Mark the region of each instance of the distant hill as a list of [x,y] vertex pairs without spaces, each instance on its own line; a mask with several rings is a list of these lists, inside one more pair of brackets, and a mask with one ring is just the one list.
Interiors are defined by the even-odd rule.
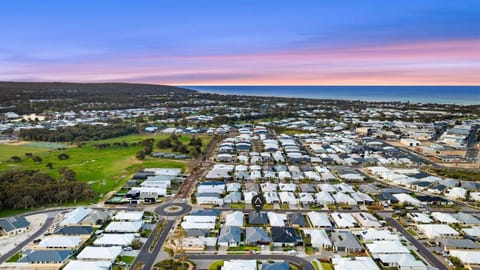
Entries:
[[0,82],[0,107],[16,106],[13,110],[19,113],[40,112],[44,110],[95,109],[107,109],[141,107],[147,106],[160,100],[165,101],[175,101],[196,93],[196,91],[165,85],[118,83],[75,83],[53,82]]

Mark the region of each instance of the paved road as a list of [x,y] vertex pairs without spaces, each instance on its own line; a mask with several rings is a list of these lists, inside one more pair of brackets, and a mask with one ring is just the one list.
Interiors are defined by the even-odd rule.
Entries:
[[[193,209],[192,208],[189,204],[185,203],[167,203],[165,204],[164,204],[155,209],[155,213],[161,216],[181,216],[191,211]],[[166,211],[166,208],[171,207],[173,206],[178,207],[181,209],[179,210],[174,212],[170,212]]]
[[[178,193],[175,196],[176,200],[177,198],[188,199],[189,196],[197,180],[205,171],[211,167],[210,159],[214,152],[215,151],[218,140],[212,140],[208,147],[205,155],[192,161],[192,167],[196,169],[187,177],[181,186]],[[203,158],[206,162],[200,162]]]
[[152,252],[149,252],[149,248],[153,241],[156,231],[155,229],[144,245],[142,249],[132,264],[130,269],[133,269],[133,267],[137,262],[141,261],[144,265],[143,270],[151,270],[153,266],[158,253],[160,252],[167,237],[175,222],[176,221],[167,221],[166,225],[164,226],[157,242],[157,244]]
[[46,220],[42,227],[28,238],[19,244],[13,249],[9,252],[0,257],[0,264],[4,262],[21,250],[23,247],[31,242],[45,233],[52,224],[54,220],[53,216],[46,219]]
[[466,145],[465,158],[468,160],[473,160],[478,157],[478,150],[476,147],[477,138],[477,134],[479,130],[479,126],[475,125],[473,128],[467,139]]
[[448,270],[448,268],[435,256],[422,244],[415,238],[411,235],[396,221],[392,218],[386,218],[385,220],[398,231],[403,234],[405,238],[409,241],[416,247],[418,251],[432,266],[436,267],[440,270]]
[[256,254],[240,255],[219,255],[197,254],[189,254],[187,259],[194,260],[210,260],[213,262],[217,260],[224,260],[245,259],[268,260],[278,260],[287,261],[297,265],[304,264],[302,269],[307,270],[314,270],[313,265],[307,260],[303,258],[289,255],[260,255]]

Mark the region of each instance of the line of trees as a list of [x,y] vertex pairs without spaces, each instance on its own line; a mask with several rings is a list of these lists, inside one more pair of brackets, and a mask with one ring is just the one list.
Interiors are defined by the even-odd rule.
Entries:
[[111,138],[137,133],[136,127],[126,123],[119,123],[117,124],[112,124],[107,126],[97,125],[86,125],[82,124],[72,127],[64,127],[53,130],[43,128],[25,129],[20,130],[19,136],[25,140],[36,141],[59,142],[69,142],[91,140],[99,140]]
[[59,168],[59,177],[56,179],[51,176],[39,171],[29,170],[22,171],[16,170],[8,171],[0,175],[0,209],[18,209],[38,207],[48,204],[56,203],[61,204],[69,202],[75,202],[78,200],[88,200],[95,197],[94,193],[87,184],[77,180],[75,172],[67,168]]

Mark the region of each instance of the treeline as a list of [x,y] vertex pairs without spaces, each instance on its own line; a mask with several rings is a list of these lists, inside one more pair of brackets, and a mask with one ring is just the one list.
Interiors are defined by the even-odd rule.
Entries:
[[136,127],[126,123],[119,123],[117,124],[112,124],[107,126],[97,125],[86,125],[82,124],[72,127],[64,127],[52,130],[42,128],[26,129],[20,130],[19,136],[24,140],[54,142],[69,142],[91,140],[99,140],[113,138],[126,135],[137,133]]
[[75,172],[67,168],[59,169],[60,176],[57,180],[51,176],[38,171],[31,170],[21,171],[14,170],[3,173],[0,177],[0,209],[18,209],[38,207],[48,204],[56,203],[61,204],[69,202],[75,202],[78,200],[88,200],[94,198],[95,195],[87,184],[76,180]]
[[31,113],[37,113],[47,111],[66,111],[120,109],[146,107],[161,100],[163,102],[185,100],[187,95],[192,95],[195,91],[164,85],[139,84],[119,83],[60,83],[38,82],[0,82],[0,91],[2,94],[2,105],[15,106],[15,111],[20,114]]
[[429,171],[433,173],[443,177],[461,180],[470,181],[480,181],[480,171],[476,169],[466,169],[454,168],[456,169],[450,168],[429,168],[428,172]]

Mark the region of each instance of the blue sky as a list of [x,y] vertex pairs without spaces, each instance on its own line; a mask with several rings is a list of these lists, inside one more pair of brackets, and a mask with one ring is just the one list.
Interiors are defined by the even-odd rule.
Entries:
[[475,76],[480,70],[478,46],[480,42],[480,1],[242,1],[41,1],[5,0],[0,2],[0,31],[2,38],[0,45],[0,80],[85,81],[124,81],[175,84],[315,84],[478,84],[480,79]]

